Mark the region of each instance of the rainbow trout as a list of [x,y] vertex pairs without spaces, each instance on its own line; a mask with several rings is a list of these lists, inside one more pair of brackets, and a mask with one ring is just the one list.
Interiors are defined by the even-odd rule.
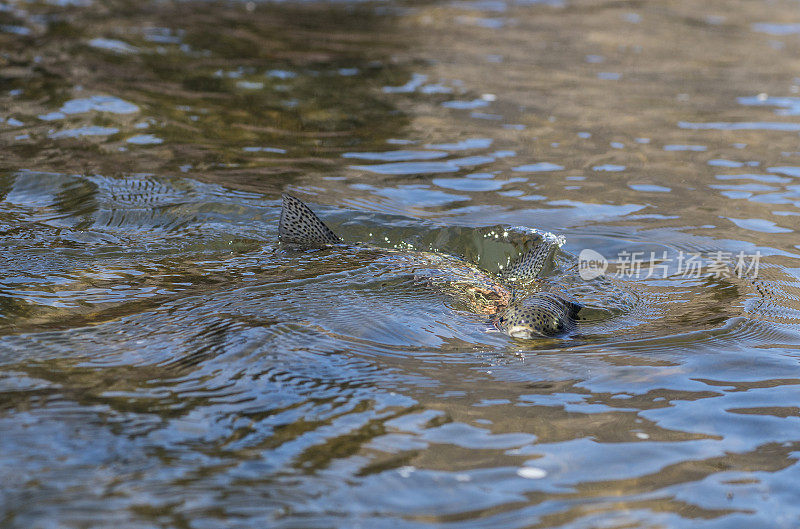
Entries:
[[[549,291],[530,291],[526,287],[537,278],[548,262],[552,260],[561,244],[544,238],[540,243],[524,251],[497,274],[492,274],[467,263],[455,270],[455,276],[472,285],[466,291],[474,311],[493,315],[493,324],[501,331],[515,338],[531,338],[545,336],[560,336],[568,333],[575,328],[578,312],[582,306],[557,293]],[[310,208],[296,197],[284,193],[278,229],[281,242],[307,248],[343,244],[343,240],[324,224]]]

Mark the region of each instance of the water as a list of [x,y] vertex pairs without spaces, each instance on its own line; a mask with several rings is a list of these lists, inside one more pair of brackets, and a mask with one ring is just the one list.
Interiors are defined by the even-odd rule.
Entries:
[[[621,3],[500,1],[421,3],[200,3],[6,2],[0,5],[0,231],[3,235],[0,283],[0,526],[12,528],[611,527],[798,527],[800,276],[800,177],[797,3],[791,0]],[[532,227],[566,237],[559,264],[544,280],[582,300],[591,312],[575,333],[562,339],[516,340],[500,333],[454,282],[477,282],[449,252],[491,269],[513,251],[509,243],[485,235],[498,226]],[[312,252],[284,248],[276,242],[281,191],[306,200],[351,245]],[[610,260],[609,276],[588,282],[577,278],[574,257],[586,248]],[[758,277],[730,275],[738,254],[760,255]],[[641,277],[626,277],[625,257],[638,251],[645,263]],[[698,253],[703,273],[690,277],[679,266]]]

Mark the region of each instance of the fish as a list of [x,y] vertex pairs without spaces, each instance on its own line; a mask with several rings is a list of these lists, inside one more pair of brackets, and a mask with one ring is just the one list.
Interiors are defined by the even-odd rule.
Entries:
[[[538,290],[530,285],[539,276],[560,246],[558,242],[543,240],[542,242],[524,250],[521,255],[494,275],[470,265],[463,267],[466,271],[458,272],[465,281],[471,281],[475,284],[467,291],[471,301],[482,300],[484,304],[475,304],[475,312],[495,315],[492,321],[496,329],[514,338],[559,337],[574,331],[582,306],[559,293],[548,290]],[[283,193],[278,229],[279,240],[283,243],[304,248],[316,248],[344,244],[344,240],[332,231],[304,202],[288,193]]]

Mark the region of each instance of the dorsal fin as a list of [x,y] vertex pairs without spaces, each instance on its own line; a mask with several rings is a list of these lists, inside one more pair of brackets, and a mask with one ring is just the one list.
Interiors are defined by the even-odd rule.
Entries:
[[337,236],[315,215],[313,211],[300,200],[288,194],[282,194],[282,207],[278,230],[280,241],[308,246],[315,246],[340,243],[341,239]]

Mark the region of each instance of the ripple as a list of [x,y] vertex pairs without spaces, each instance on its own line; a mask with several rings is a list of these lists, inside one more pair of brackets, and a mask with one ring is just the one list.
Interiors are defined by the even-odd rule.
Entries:
[[455,151],[477,149],[485,149],[490,147],[494,140],[490,138],[470,138],[453,143],[449,143],[429,144],[424,147],[431,149],[439,149],[447,151]]
[[383,86],[383,93],[412,93],[421,87],[427,82],[428,76],[423,74],[414,73],[409,81],[403,85],[399,86]]
[[583,413],[605,413],[611,411],[634,411],[633,409],[619,408],[600,403],[593,403],[587,402],[592,396],[573,393],[554,393],[550,394],[534,394],[520,395],[517,406],[531,406],[558,407],[568,412]]
[[0,31],[7,33],[24,36],[29,36],[33,32],[28,28],[24,26],[14,25],[0,25]]
[[756,192],[763,191],[773,191],[777,189],[776,187],[759,184],[739,184],[735,185],[709,185],[710,188],[715,189],[722,189],[735,190]]
[[721,180],[737,180],[742,179],[753,180],[766,183],[787,183],[793,180],[786,178],[773,175],[751,174],[734,174],[732,175],[715,175],[715,178]]
[[467,25],[473,25],[490,29],[499,29],[505,27],[507,20],[503,18],[475,17],[469,16],[456,16],[456,22]]
[[143,30],[145,40],[162,44],[180,44],[185,33],[185,31],[181,29],[174,29],[166,27],[148,27]]
[[477,119],[482,119],[496,121],[501,121],[505,117],[499,114],[495,114],[480,112],[471,112],[470,117]]
[[707,150],[707,147],[703,145],[683,145],[671,144],[663,146],[663,150],[668,151],[682,151],[703,152]]
[[44,121],[51,121],[56,120],[63,119],[67,116],[62,112],[53,112],[45,114],[41,114],[36,117]]
[[236,82],[236,87],[247,90],[259,90],[263,89],[265,85],[261,82],[247,81],[242,80]]
[[520,166],[514,167],[513,170],[519,172],[540,172],[559,171],[564,169],[564,167],[560,165],[547,162],[539,162],[541,163],[528,164]]
[[670,192],[671,188],[663,186],[656,185],[650,184],[629,184],[628,187],[637,191],[648,192]]
[[767,169],[769,172],[783,174],[788,176],[800,178],[800,167],[790,166],[786,166],[784,167],[771,167]]
[[431,190],[430,186],[422,185],[404,185],[396,188],[385,188],[375,191],[378,195],[392,199],[392,201],[402,206],[428,207],[444,205],[459,201],[468,200],[467,196],[456,195],[439,191]]
[[89,41],[90,46],[106,51],[109,51],[121,54],[134,54],[139,53],[139,49],[125,42],[115,39],[99,38],[95,38]]
[[733,199],[749,199],[753,196],[752,192],[745,191],[729,190],[720,192],[720,194],[728,198]]
[[[583,467],[603,453],[606,460],[603,468],[592,471],[593,477],[588,478],[603,483],[608,480],[641,478],[649,474],[658,472],[687,458],[700,459],[724,455],[724,449],[719,442],[712,440],[683,441],[679,443],[661,442],[642,443],[638,442],[618,442],[609,447],[590,439],[578,439],[559,443],[541,444],[525,452],[531,455],[535,454],[542,456],[532,462],[563,484],[569,486],[582,481],[580,475],[584,472]],[[647,461],[637,469],[633,469],[627,464],[632,454]],[[571,459],[575,453],[582,454],[577,460]],[[687,456],[687,450],[691,455]]]
[[773,106],[780,108],[774,112],[779,115],[800,115],[800,97],[769,97],[762,95],[748,97],[740,97],[736,100],[741,104],[747,106]]
[[75,138],[89,136],[108,136],[119,133],[119,129],[114,127],[90,126],[86,126],[72,129],[67,129],[55,132],[48,133],[48,137],[52,139],[69,138]]
[[466,167],[474,166],[489,163],[496,159],[492,156],[472,156],[440,162],[394,162],[382,164],[368,165],[358,165],[350,166],[351,169],[363,170],[380,174],[397,175],[429,174],[447,172],[454,172]]
[[476,99],[468,101],[456,100],[448,101],[441,103],[441,106],[447,108],[468,110],[471,109],[483,108],[489,105],[489,102],[479,98],[480,99]]
[[763,219],[752,218],[746,219],[742,219],[727,217],[725,217],[739,227],[747,230],[765,233],[788,233],[793,231],[793,230],[779,226],[774,222]]
[[59,110],[65,114],[75,114],[84,113],[92,111],[103,112],[107,112],[115,114],[127,114],[136,113],[140,110],[137,105],[116,97],[103,95],[96,95],[86,98],[74,99],[66,102]]
[[285,149],[273,147],[267,147],[251,146],[249,147],[244,147],[241,149],[245,152],[265,152],[279,154],[284,154],[288,151]]
[[125,142],[138,145],[154,145],[163,143],[163,140],[152,134],[140,134],[128,138]]
[[391,162],[399,161],[428,160],[446,157],[449,153],[442,151],[421,151],[401,150],[399,151],[373,152],[350,152],[342,154],[342,158],[352,158],[368,160],[373,160]]
[[349,167],[353,169],[388,175],[404,175],[429,174],[447,172],[454,172],[460,169],[459,165],[452,162],[395,162],[391,163],[368,165],[354,165]]
[[752,30],[758,32],[776,36],[783,36],[798,33],[800,33],[800,24],[784,23],[753,23],[751,26]]
[[677,124],[681,129],[700,130],[723,130],[727,131],[744,130],[764,130],[777,131],[796,132],[800,131],[800,124],[796,123],[766,122],[707,122],[703,123],[682,121]]
[[457,158],[449,161],[459,167],[469,167],[487,164],[495,161],[495,157],[490,155],[475,155],[461,158]]
[[607,217],[624,216],[634,212],[645,208],[645,205],[629,204],[624,205],[596,204],[563,199],[561,200],[552,200],[547,203],[554,206],[565,206],[579,209],[583,212],[598,218],[603,217]]
[[600,172],[620,172],[625,170],[626,166],[622,165],[608,164],[604,164],[600,165],[592,166],[592,170]]
[[477,192],[484,191],[496,191],[502,189],[508,182],[484,179],[462,178],[436,178],[432,181],[437,186],[453,190]]
[[474,449],[509,449],[532,443],[536,440],[535,436],[523,433],[493,434],[488,430],[465,424],[451,423],[439,427],[426,429],[421,433],[420,438],[433,443],[449,443],[463,448]]
[[736,168],[741,167],[744,165],[742,162],[738,162],[724,159],[714,159],[707,161],[708,165],[721,167],[725,167]]
[[293,79],[297,77],[296,73],[292,71],[279,69],[273,69],[266,72],[265,76],[282,80],[286,80]]
[[424,85],[420,90],[421,93],[426,94],[449,94],[453,92],[453,88],[440,84],[435,84],[433,85]]
[[482,11],[503,12],[507,11],[507,5],[505,0],[461,0],[457,1],[453,1],[449,4],[460,9],[464,9]]
[[510,150],[500,150],[492,153],[492,156],[496,158],[501,158],[514,157],[517,155],[516,151]]

